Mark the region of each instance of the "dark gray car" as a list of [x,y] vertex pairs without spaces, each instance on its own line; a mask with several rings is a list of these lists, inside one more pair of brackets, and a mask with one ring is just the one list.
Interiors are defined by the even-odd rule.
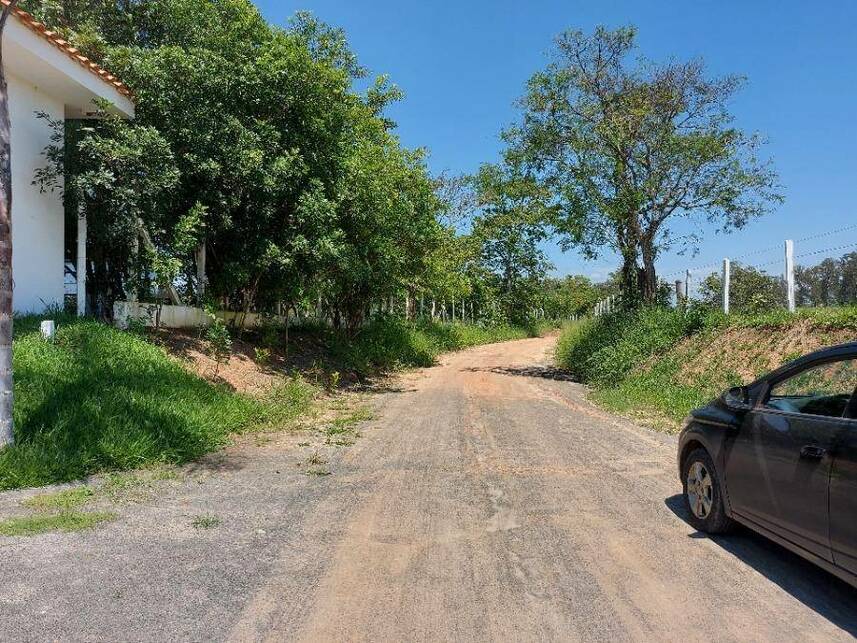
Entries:
[[695,528],[710,533],[725,533],[735,521],[749,527],[857,586],[857,341],[812,353],[780,368],[749,385],[732,389],[710,404],[693,412],[679,438],[678,465],[691,522]]

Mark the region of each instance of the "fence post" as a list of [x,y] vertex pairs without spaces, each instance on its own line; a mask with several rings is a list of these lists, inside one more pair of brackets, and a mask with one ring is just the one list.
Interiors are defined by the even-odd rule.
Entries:
[[682,305],[684,294],[684,288],[682,280],[678,279],[679,280],[675,280],[675,287],[676,303],[677,307],[681,307]]
[[685,303],[689,304],[690,293],[690,289],[691,273],[689,269],[686,271],[684,287],[685,289]]
[[793,240],[785,240],[785,276],[787,291],[787,302],[789,312],[794,312],[796,307],[795,302],[794,260],[794,244]]
[[722,283],[723,289],[723,313],[729,315],[730,303],[731,270],[731,264],[729,258],[724,258],[723,263]]

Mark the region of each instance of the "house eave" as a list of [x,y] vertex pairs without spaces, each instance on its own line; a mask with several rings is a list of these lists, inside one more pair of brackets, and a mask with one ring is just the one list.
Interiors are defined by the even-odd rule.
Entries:
[[81,58],[75,59],[68,49],[64,49],[43,34],[38,33],[14,15],[6,25],[3,38],[3,57],[7,73],[20,79],[46,93],[61,97],[66,107],[66,117],[71,118],[84,118],[95,112],[95,100],[108,100],[116,114],[126,118],[134,118],[134,104],[123,84],[106,80],[103,70]]

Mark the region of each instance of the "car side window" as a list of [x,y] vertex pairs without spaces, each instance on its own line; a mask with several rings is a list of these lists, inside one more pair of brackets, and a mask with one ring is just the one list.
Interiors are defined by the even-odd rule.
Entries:
[[857,387],[857,359],[846,359],[814,366],[774,385],[764,406],[775,410],[829,417],[843,417],[849,402]]

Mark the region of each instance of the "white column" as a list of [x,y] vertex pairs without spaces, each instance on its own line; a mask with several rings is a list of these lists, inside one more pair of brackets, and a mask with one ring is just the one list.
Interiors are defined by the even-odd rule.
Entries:
[[785,276],[787,291],[787,303],[789,312],[794,312],[796,308],[795,299],[794,259],[794,244],[793,240],[785,240]]
[[731,264],[729,258],[724,258],[723,262],[722,285],[723,289],[722,296],[723,313],[728,315],[730,307],[730,297],[731,275]]
[[86,251],[87,229],[87,220],[84,213],[80,213],[78,217],[77,232],[76,282],[77,304],[77,315],[81,317],[86,315],[86,268],[87,264]]

